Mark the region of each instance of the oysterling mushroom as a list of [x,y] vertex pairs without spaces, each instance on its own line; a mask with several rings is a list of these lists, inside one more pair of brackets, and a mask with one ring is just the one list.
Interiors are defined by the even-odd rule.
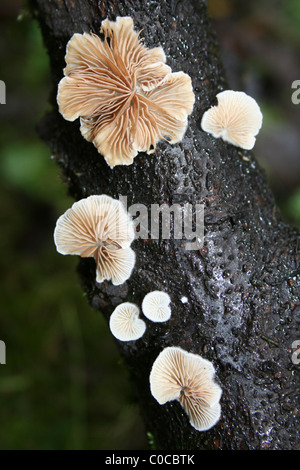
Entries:
[[100,283],[105,280],[111,280],[114,285],[119,285],[125,282],[130,276],[135,263],[135,254],[130,245],[134,238],[134,229],[132,221],[121,202],[106,195],[93,195],[74,203],[57,221],[54,233],[54,241],[58,252],[62,254],[78,255],[83,258],[92,257],[96,260],[96,281]]
[[150,375],[150,389],[153,396],[161,405],[173,400],[178,400],[188,415],[192,426],[199,431],[204,431],[209,429],[216,424],[220,417],[221,408],[219,403],[221,395],[221,388],[214,380],[215,371],[212,363],[198,355],[186,351],[178,347],[167,347],[159,354],[152,367]]
[[171,315],[171,309],[169,305],[171,300],[169,296],[166,292],[156,290],[148,293],[144,298],[142,304],[142,310],[144,315],[149,319],[154,322],[164,322],[170,319]]
[[134,31],[132,17],[117,17],[115,22],[103,20],[100,32],[104,35],[104,40],[94,33],[74,34],[67,44],[65,60],[64,76],[59,83],[57,97],[60,112],[66,120],[73,121],[80,117],[82,135],[96,146],[98,152],[102,154],[110,167],[131,164],[138,151],[152,153],[159,139],[167,139],[171,144],[182,140],[187,126],[187,117],[192,111],[195,99],[190,77],[183,72],[171,73],[170,67],[165,64],[166,59],[163,49],[159,47],[149,49],[143,45],[138,32]]
[[146,328],[146,324],[143,320],[139,318],[139,308],[134,304],[129,302],[125,302],[117,306],[111,315],[109,321],[109,325],[111,332],[115,337],[121,341],[131,341],[136,340],[143,336]]
[[201,122],[201,126],[204,131],[210,133],[216,138],[221,138],[225,141],[241,148],[249,150],[253,148],[256,140],[255,136],[257,135],[262,125],[262,121],[263,117],[259,106],[256,101],[245,93],[240,91],[226,90],[217,94],[218,104],[207,110],[203,115]]

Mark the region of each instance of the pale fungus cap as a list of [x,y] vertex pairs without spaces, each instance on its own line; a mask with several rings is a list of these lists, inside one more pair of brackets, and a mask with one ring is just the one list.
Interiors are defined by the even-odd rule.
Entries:
[[68,120],[73,121],[80,117],[82,135],[94,144],[110,166],[131,164],[138,151],[152,153],[159,139],[166,139],[171,143],[179,142],[183,137],[187,126],[187,117],[192,111],[195,99],[190,77],[183,72],[171,73],[170,67],[165,64],[166,58],[161,47],[149,49],[143,45],[138,32],[134,31],[132,17],[118,17],[114,23],[104,19],[100,31],[104,36],[104,41],[97,34],[74,34],[68,43],[65,59],[67,65],[64,70],[65,77],[59,83],[57,97],[60,113]]
[[134,238],[134,227],[131,219],[121,202],[106,195],[93,195],[74,203],[57,221],[54,233],[54,241],[58,252],[62,254],[78,255],[84,258],[93,257],[96,262],[96,281],[100,283],[106,279],[111,280],[114,285],[118,285],[124,283],[130,276],[135,263],[135,254],[130,245]]
[[198,355],[187,352],[178,347],[166,347],[159,355],[153,364],[150,376],[150,388],[152,394],[159,404],[164,404],[169,401],[178,400],[188,415],[192,426],[199,431],[204,431],[209,429],[216,424],[220,417],[221,410],[219,402],[221,395],[221,388],[214,380],[215,371],[212,363]]
[[202,129],[217,138],[221,137],[225,141],[244,149],[249,150],[253,148],[255,143],[255,137],[258,133],[262,125],[262,121],[263,117],[259,106],[255,100],[244,92],[238,91],[227,90],[217,94],[218,105],[212,107],[204,113],[201,123]]
[[171,300],[168,294],[164,292],[156,290],[148,293],[144,298],[142,304],[142,310],[145,316],[149,319],[154,322],[164,322],[170,319],[171,313],[171,309],[169,305]]
[[143,336],[146,328],[145,322],[139,318],[139,308],[134,304],[129,302],[125,302],[117,306],[116,308],[110,316],[109,325],[111,331],[114,336],[121,341],[129,341],[136,340]]

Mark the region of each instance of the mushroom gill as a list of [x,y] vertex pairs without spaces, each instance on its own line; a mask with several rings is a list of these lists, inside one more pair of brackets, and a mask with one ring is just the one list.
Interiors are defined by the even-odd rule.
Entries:
[[80,117],[80,130],[85,139],[94,143],[99,153],[103,155],[110,167],[131,164],[139,151],[152,153],[159,139],[165,139],[172,143],[178,142],[183,138],[187,125],[187,117],[192,111],[195,99],[190,77],[183,72],[171,73],[170,67],[165,64],[166,58],[161,47],[149,49],[143,45],[138,32],[134,31],[132,17],[118,17],[114,23],[106,19],[102,23],[100,32],[104,35],[104,40],[94,33],[74,34],[68,43],[65,60],[64,76],[58,86],[57,100],[61,114],[68,120],[73,121]]
[[82,258],[93,257],[96,262],[96,281],[100,283],[106,279],[111,280],[114,285],[119,285],[125,282],[130,276],[135,263],[135,254],[130,245],[134,238],[134,232],[132,220],[127,213],[121,202],[106,195],[94,195],[76,202],[57,220],[54,232],[54,240],[58,252],[62,254],[80,255]]
[[257,135],[262,125],[263,117],[259,106],[253,98],[241,91],[226,90],[217,94],[218,105],[213,106],[204,113],[201,122],[201,126],[204,131],[210,133],[216,138],[222,138],[223,140],[243,149],[250,150],[254,147]]
[[150,389],[153,396],[161,405],[173,400],[178,400],[188,415],[192,426],[199,431],[204,431],[209,429],[216,424],[219,419],[221,410],[219,402],[221,395],[221,388],[214,380],[215,371],[212,363],[198,355],[186,351],[178,347],[166,347],[158,356],[153,364],[150,375]]

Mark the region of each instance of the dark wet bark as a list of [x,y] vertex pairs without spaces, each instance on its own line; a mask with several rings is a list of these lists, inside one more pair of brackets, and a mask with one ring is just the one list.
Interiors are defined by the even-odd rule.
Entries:
[[[95,284],[95,265],[92,259],[79,260],[80,279],[91,305],[108,319],[115,306],[124,301],[132,301],[140,305],[144,295],[151,290],[160,289],[168,292],[172,300],[172,316],[169,322],[162,324],[147,323],[146,333],[139,341],[131,343],[116,342],[130,372],[147,430],[153,434],[158,449],[295,449],[300,443],[299,420],[299,367],[292,362],[292,342],[300,338],[299,265],[299,233],[282,221],[265,177],[252,152],[241,150],[201,132],[200,123],[203,112],[214,103],[216,93],[227,87],[215,36],[207,16],[205,2],[200,0],[125,1],[32,0],[33,11],[40,23],[50,58],[53,80],[53,111],[46,116],[40,126],[41,137],[49,144],[74,199],[105,193],[117,198],[121,195],[128,197],[128,205],[139,203],[149,207],[154,203],[203,203],[205,207],[205,241],[202,250],[186,251],[182,240],[137,240],[132,244],[138,260],[130,280],[118,288],[106,281],[101,285]],[[196,97],[195,107],[184,140],[175,146],[160,142],[154,155],[139,154],[131,166],[110,169],[91,143],[86,142],[80,134],[78,122],[68,123],[58,113],[55,97],[57,85],[62,76],[66,43],[75,32],[93,31],[98,33],[102,19],[128,15],[133,17],[137,29],[142,29],[147,47],[162,46],[173,71],[183,71],[191,75]],[[215,365],[218,381],[222,387],[222,416],[218,424],[209,431],[201,433],[193,429],[179,403],[173,402],[160,407],[149,392],[149,371],[158,354],[165,346],[178,346],[207,358]],[[184,305],[180,300],[183,295],[189,299]]]

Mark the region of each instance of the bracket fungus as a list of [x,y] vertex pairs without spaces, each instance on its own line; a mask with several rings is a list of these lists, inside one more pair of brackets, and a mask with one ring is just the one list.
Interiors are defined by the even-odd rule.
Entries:
[[192,111],[195,99],[190,77],[182,72],[172,73],[170,67],[166,65],[166,57],[161,46],[149,49],[143,45],[138,32],[134,31],[132,17],[117,17],[115,23],[107,20],[102,21],[100,32],[104,35],[104,40],[94,33],[75,33],[67,44],[65,60],[64,76],[58,85],[57,100],[60,112],[66,120],[73,121],[80,117],[81,132],[85,139],[94,143],[99,153],[103,155],[110,167],[131,164],[138,151],[152,153],[159,139],[167,139],[171,144],[182,140],[187,126],[187,117]]
[[119,285],[125,282],[130,276],[135,263],[135,252],[129,247],[134,238],[134,229],[132,221],[121,202],[106,195],[93,195],[74,203],[57,221],[54,233],[54,241],[58,252],[62,254],[78,255],[83,258],[92,257],[96,260],[96,281],[100,283],[106,279],[111,280],[114,285]]
[[129,302],[125,302],[117,306],[113,312],[110,317],[109,324],[110,329],[112,333],[115,337],[121,341],[131,341],[136,340],[143,336],[146,328],[145,322],[139,318],[140,309],[134,304]]
[[214,380],[215,371],[212,363],[198,355],[185,351],[178,347],[167,347],[159,354],[152,367],[150,375],[150,389],[153,396],[160,404],[164,404],[169,401],[178,400],[188,415],[190,420],[190,424],[198,431],[204,431],[209,429],[215,425],[220,418],[221,408],[219,402],[222,392],[220,387]]
[[150,320],[154,322],[164,322],[170,319],[171,313],[171,309],[169,305],[171,300],[168,294],[164,292],[156,290],[148,293],[144,298],[142,304],[142,310],[145,316]]
[[213,106],[204,113],[201,122],[201,126],[204,131],[210,133],[216,138],[222,138],[223,140],[243,149],[250,150],[254,147],[256,137],[262,125],[263,117],[259,106],[256,101],[245,93],[240,91],[226,90],[217,94],[218,104]]

